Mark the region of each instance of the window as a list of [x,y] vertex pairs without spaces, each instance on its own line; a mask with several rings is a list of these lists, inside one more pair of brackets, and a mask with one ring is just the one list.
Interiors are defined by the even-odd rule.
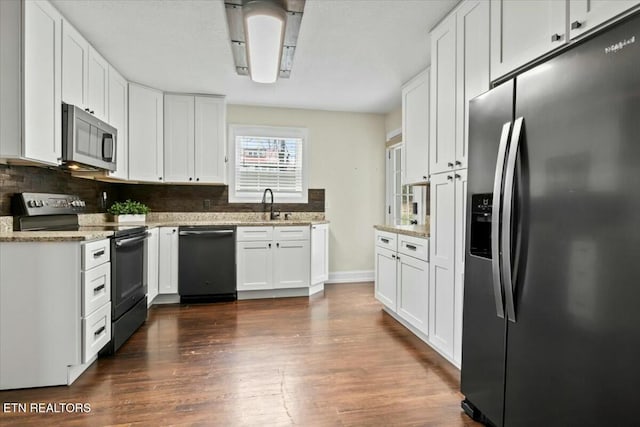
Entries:
[[230,125],[230,155],[229,198],[230,202],[260,202],[265,188],[272,189],[276,203],[280,202],[289,203],[308,203],[308,143],[307,130],[303,128],[271,127]]

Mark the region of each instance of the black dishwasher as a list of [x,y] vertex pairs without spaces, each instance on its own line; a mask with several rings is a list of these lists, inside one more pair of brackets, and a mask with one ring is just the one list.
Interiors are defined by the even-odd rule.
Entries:
[[237,296],[236,289],[235,234],[235,227],[207,226],[187,226],[179,228],[179,278],[178,285],[181,303],[198,302],[210,302],[235,300]]

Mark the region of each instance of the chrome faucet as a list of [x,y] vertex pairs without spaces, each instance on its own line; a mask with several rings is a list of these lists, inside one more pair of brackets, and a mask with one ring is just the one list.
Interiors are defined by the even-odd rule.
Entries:
[[262,203],[265,204],[265,210],[266,208],[266,198],[267,192],[269,192],[271,196],[270,207],[270,220],[278,219],[280,217],[280,213],[278,212],[274,212],[273,210],[274,196],[272,191],[270,188],[266,188],[264,191],[262,199]]

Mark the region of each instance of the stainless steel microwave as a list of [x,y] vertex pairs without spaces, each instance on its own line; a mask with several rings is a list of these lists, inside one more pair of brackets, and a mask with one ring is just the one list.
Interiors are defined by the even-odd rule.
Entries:
[[62,150],[64,167],[71,170],[86,171],[108,170],[116,171],[116,151],[117,129],[100,120],[88,112],[76,106],[62,103],[62,139],[63,145]]

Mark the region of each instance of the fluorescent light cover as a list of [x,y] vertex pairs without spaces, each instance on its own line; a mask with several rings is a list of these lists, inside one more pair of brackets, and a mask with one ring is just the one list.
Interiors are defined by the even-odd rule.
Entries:
[[284,33],[284,19],[276,14],[268,13],[262,14],[259,10],[255,10],[245,16],[245,23],[250,74],[253,81],[260,83],[274,83],[277,79],[279,73],[282,45]]

